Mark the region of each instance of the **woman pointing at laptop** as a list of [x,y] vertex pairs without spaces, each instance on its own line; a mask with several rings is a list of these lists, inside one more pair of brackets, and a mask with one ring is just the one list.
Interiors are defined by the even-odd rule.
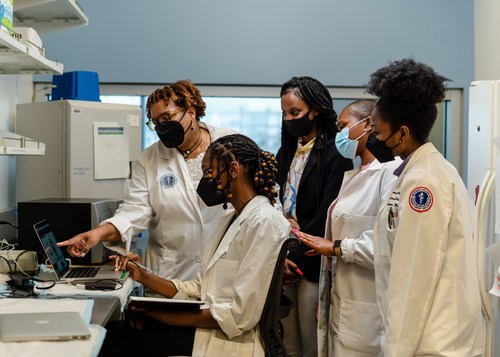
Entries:
[[129,189],[115,215],[96,228],[59,243],[58,246],[67,246],[70,254],[74,256],[84,256],[96,243],[115,244],[125,243],[127,251],[133,238],[144,230],[149,229],[148,245],[144,255],[144,264],[158,275],[166,278],[191,279],[195,278],[200,269],[203,250],[219,225],[222,217],[219,207],[207,207],[196,194],[196,189],[202,176],[201,162],[208,145],[220,137],[235,132],[228,129],[216,128],[199,121],[205,114],[206,105],[199,90],[189,80],[182,80],[153,92],[148,98],[147,105],[148,126],[157,133],[159,140],[145,150],[134,164]]

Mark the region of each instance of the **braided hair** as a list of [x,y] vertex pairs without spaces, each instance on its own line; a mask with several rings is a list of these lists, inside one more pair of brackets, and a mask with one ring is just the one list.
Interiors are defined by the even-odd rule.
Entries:
[[[215,141],[207,148],[206,155],[209,155],[210,161],[216,160],[217,164],[217,175],[220,176],[220,173],[228,169],[232,161],[236,161],[244,165],[246,168],[248,182],[251,183],[257,194],[265,196],[269,199],[270,203],[274,205],[276,202],[277,193],[275,188],[277,169],[277,163],[273,154],[269,152],[261,150],[255,142],[246,136],[239,134],[234,134],[221,137]],[[232,198],[232,194],[229,190],[225,198],[224,208],[227,208],[227,198]],[[217,190],[223,194],[219,176],[217,184]],[[228,180],[227,187],[230,187],[231,175],[228,175]]]
[[[294,93],[298,97],[302,99],[312,110],[316,110],[320,113],[316,116],[316,126],[317,132],[314,147],[318,152],[318,170],[320,169],[322,156],[325,152],[328,141],[335,137],[338,131],[336,126],[337,114],[333,107],[333,100],[327,88],[319,81],[311,77],[303,76],[301,77],[294,77],[282,85],[280,96],[281,97],[290,92]],[[279,156],[279,166],[278,183],[282,188],[287,178],[288,171],[298,144],[298,139],[291,136],[282,123],[281,134],[281,146]]]
[[180,80],[170,85],[155,90],[148,98],[146,106],[147,116],[151,120],[151,113],[150,109],[153,104],[163,101],[167,107],[171,101],[178,106],[186,109],[192,107],[196,110],[196,118],[198,121],[205,115],[206,103],[203,101],[200,90],[189,80]]
[[441,102],[445,96],[445,89],[444,82],[449,81],[446,77],[439,75],[428,65],[418,62],[411,58],[408,58],[392,62],[387,66],[379,69],[373,73],[367,86],[367,92],[379,97],[376,107],[383,120],[389,123],[393,131],[404,125],[409,127],[412,134],[418,142],[423,143],[427,140],[437,115],[436,103]]

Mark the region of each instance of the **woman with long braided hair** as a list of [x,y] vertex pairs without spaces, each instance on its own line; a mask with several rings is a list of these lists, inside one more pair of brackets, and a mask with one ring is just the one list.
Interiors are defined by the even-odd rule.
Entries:
[[[176,346],[182,345],[182,338],[170,339],[168,333],[159,334],[157,322],[152,329],[148,328],[149,318],[171,326],[196,327],[194,345],[185,344],[186,349],[174,353],[198,356],[264,356],[264,348],[257,325],[261,317],[280,249],[290,230],[290,224],[273,205],[278,197],[274,189],[277,170],[277,163],[273,154],[262,150],[248,137],[237,134],[222,137],[210,145],[203,159],[203,176],[197,190],[200,197],[209,206],[231,203],[235,210],[221,210],[224,221],[203,256],[203,269],[196,279],[191,281],[167,280],[147,272],[128,261],[140,259],[136,255],[123,259],[119,258],[119,268],[127,268],[133,279],[165,297],[183,299],[201,299],[208,307],[198,311],[182,312],[146,311],[146,329],[141,332],[131,331],[127,333],[140,333],[142,341],[126,348],[129,356],[135,347],[142,356],[168,355],[168,344],[174,342]],[[148,343],[156,335],[160,341]],[[110,349],[117,355],[114,344],[110,344]],[[144,352],[145,345],[152,349]],[[121,333],[122,340],[129,339]],[[134,341],[139,342],[137,336]]]
[[[332,98],[327,88],[319,81],[310,77],[294,77],[282,85],[280,96],[283,114],[281,147],[277,155],[279,166],[278,181],[284,214],[293,228],[312,235],[323,236],[326,222],[328,208],[339,192],[344,173],[353,167],[352,161],[341,156],[335,147],[336,123],[337,115],[333,107]],[[295,307],[283,321],[285,345],[290,356],[317,356],[316,317],[316,308],[318,304],[318,284],[321,260],[320,256],[306,256],[308,246],[302,246],[297,250],[289,255],[285,267],[285,292],[295,303]]]

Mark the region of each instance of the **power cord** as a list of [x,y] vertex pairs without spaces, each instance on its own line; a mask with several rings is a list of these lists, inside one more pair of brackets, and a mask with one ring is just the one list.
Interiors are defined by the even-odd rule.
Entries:
[[0,220],[0,225],[4,225],[4,224],[12,226],[14,228],[18,229],[18,226],[10,222],[6,221]]
[[9,273],[10,272],[14,271],[12,270],[12,266],[10,264],[9,260],[3,256],[0,255],[0,259],[1,258],[6,262],[9,269]]

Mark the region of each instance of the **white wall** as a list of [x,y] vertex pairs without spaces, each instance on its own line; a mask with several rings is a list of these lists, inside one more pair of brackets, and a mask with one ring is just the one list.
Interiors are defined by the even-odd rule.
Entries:
[[[15,122],[16,104],[23,103],[31,101],[33,84],[32,75],[26,75],[18,76],[14,75],[0,75],[0,128],[6,130],[15,132]],[[17,203],[15,197],[15,177],[16,175],[15,156],[0,156],[0,211],[14,207]]]
[[270,1],[266,0],[239,1],[213,0],[168,1],[162,0],[139,1],[135,0],[77,0],[89,18],[89,25],[64,31],[50,33],[41,38],[49,54],[63,63],[66,71],[87,70],[98,72],[101,83],[167,83],[186,78],[197,84],[280,85],[295,75],[311,75],[329,86],[359,86],[368,82],[369,74],[393,60],[411,56],[434,67],[439,73],[453,80],[450,84],[450,88],[466,88],[472,79],[474,64],[473,2],[468,0],[426,0],[412,1],[390,0],[317,0],[313,1],[293,0]]
[[500,47],[499,43],[500,33],[500,2],[497,0],[475,0],[475,27],[474,31],[475,35],[475,71],[474,80],[487,80],[500,79]]

